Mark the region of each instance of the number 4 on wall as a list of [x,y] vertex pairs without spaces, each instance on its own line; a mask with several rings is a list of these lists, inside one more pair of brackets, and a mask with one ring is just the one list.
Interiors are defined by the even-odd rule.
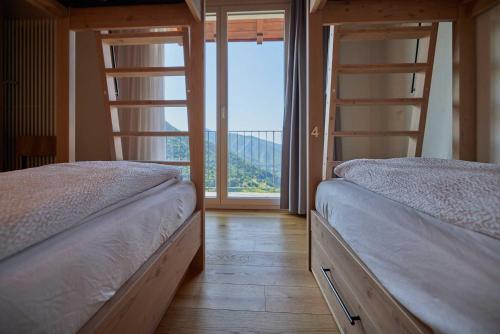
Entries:
[[317,126],[315,126],[312,131],[311,134],[311,136],[318,138],[319,136],[319,131]]

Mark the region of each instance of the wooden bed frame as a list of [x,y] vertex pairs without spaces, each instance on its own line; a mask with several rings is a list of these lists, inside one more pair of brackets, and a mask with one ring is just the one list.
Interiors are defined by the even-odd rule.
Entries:
[[85,8],[66,8],[55,0],[28,0],[31,4],[56,18],[56,58],[55,65],[56,83],[55,105],[56,113],[56,162],[74,161],[75,65],[75,31],[169,27],[181,28],[189,34],[189,53],[185,58],[190,71],[190,76],[186,89],[189,94],[188,115],[188,131],[190,150],[190,161],[182,164],[190,166],[191,181],[196,185],[197,201],[195,212],[175,233],[166,243],[162,245],[95,315],[80,329],[79,333],[151,333],[155,330],[187,271],[199,274],[204,268],[204,141],[204,13],[205,7],[204,0],[187,0],[183,3]]
[[413,1],[383,0],[379,1],[363,0],[340,1],[310,0],[310,13],[308,19],[307,35],[308,41],[308,89],[307,93],[308,115],[308,154],[307,158],[308,188],[308,233],[309,265],[340,328],[342,333],[432,333],[431,329],[421,322],[393,298],[359,259],[342,238],[315,210],[315,201],[317,185],[323,180],[324,152],[325,101],[324,96],[324,58],[323,26],[328,25],[386,23],[451,21],[453,25],[453,153],[455,159],[476,160],[476,88],[475,77],[476,73],[475,52],[475,17],[499,3],[499,0],[445,0],[439,1],[429,0]]
[[201,212],[197,211],[161,246],[117,292],[109,301],[105,303],[93,317],[80,329],[78,333],[152,333],[157,327],[189,267],[192,260],[202,245],[201,231],[202,225]]
[[[312,222],[311,230],[312,234],[312,271],[315,278],[339,327],[343,333],[433,333],[430,329],[411,314],[390,295],[344,240],[318,212],[313,211],[311,216]],[[340,300],[345,303],[346,310],[353,318],[358,316],[360,320],[349,320],[332,290],[325,275],[330,279],[333,286],[337,289]]]

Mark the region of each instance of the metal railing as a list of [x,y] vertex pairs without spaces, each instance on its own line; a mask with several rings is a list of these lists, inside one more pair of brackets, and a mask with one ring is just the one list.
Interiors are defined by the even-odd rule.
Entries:
[[[233,193],[279,193],[281,180],[281,155],[282,131],[276,130],[237,130],[228,132],[228,192]],[[207,191],[215,191],[216,184],[217,138],[217,131],[205,130],[205,167],[206,165],[205,185]]]

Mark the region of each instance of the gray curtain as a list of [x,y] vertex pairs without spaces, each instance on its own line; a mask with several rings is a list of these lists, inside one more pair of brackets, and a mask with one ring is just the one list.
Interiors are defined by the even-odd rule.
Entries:
[[307,206],[307,185],[306,168],[307,160],[306,156],[307,150],[306,141],[307,135],[306,112],[307,108],[306,101],[306,91],[307,87],[306,68],[307,63],[306,54],[306,34],[307,0],[296,0],[292,2],[287,54],[287,64],[285,86],[285,109],[283,130],[281,186],[281,208],[296,214],[306,214]]

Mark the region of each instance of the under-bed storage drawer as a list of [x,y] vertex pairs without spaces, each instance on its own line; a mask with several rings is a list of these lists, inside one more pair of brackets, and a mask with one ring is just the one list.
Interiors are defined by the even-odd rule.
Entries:
[[397,303],[375,279],[336,232],[317,212],[313,211],[311,223],[311,249],[312,271],[329,306],[342,332],[348,333],[432,333],[429,329]]
[[[343,333],[365,333],[364,324],[364,316],[362,321],[358,313],[359,308],[355,307],[353,295],[337,269],[337,265],[334,264],[331,257],[329,257],[323,248],[321,240],[328,237],[313,223],[312,228],[312,242],[311,247],[312,271],[325,298],[330,309],[333,314],[338,325]],[[348,314],[351,318],[350,320]]]

